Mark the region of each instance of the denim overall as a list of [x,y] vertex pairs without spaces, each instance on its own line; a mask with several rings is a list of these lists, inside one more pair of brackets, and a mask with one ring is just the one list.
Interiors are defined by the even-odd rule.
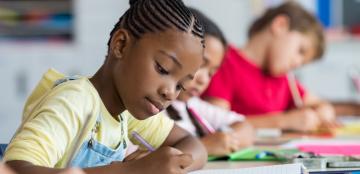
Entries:
[[98,128],[100,124],[100,115],[98,118],[96,124],[92,130],[91,133],[91,138],[83,143],[78,151],[76,156],[71,161],[70,165],[74,167],[78,167],[83,168],[100,166],[109,164],[114,161],[121,161],[124,159],[126,146],[127,146],[125,138],[124,123],[123,117],[120,114],[121,134],[122,140],[119,144],[117,148],[115,150],[108,147],[96,141],[95,136],[98,130]]
[[[73,160],[71,161],[70,165],[74,167],[78,167],[83,168],[100,166],[109,164],[114,161],[123,161],[125,155],[127,144],[124,135],[125,135],[124,126],[124,121],[122,116],[120,114],[121,128],[121,136],[122,142],[119,143],[118,147],[114,150],[96,141],[95,136],[98,130],[100,123],[100,115],[98,118],[95,125],[92,130],[90,139],[85,141],[81,146]],[[6,148],[8,144],[0,144],[0,160],[2,159]]]
[[[95,137],[99,129],[100,124],[101,120],[101,115],[99,114],[97,118],[96,123],[91,131],[90,139],[85,141],[80,147],[73,159],[71,159],[70,166],[75,167],[84,168],[100,166],[107,165],[114,161],[122,161],[125,157],[126,150],[127,146],[125,138],[124,120],[121,114],[120,115],[121,137],[121,141],[118,146],[115,150],[104,145],[98,142]],[[55,82],[55,86],[61,83],[71,80],[75,80],[80,77],[69,77],[71,78],[60,79]]]

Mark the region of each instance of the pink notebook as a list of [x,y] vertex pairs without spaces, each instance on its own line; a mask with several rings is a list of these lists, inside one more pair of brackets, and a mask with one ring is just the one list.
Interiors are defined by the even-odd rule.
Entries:
[[307,152],[312,152],[316,154],[317,155],[345,155],[349,156],[360,155],[360,144],[356,144],[352,145],[351,144],[347,145],[302,145],[298,146],[300,151]]

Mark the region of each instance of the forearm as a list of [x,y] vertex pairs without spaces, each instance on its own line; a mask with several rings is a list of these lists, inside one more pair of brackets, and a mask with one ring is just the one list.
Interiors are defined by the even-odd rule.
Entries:
[[[10,161],[6,163],[10,168],[18,174],[32,174],[36,173],[47,174],[57,174],[61,172],[63,172],[67,169],[60,169],[37,166],[25,161]],[[82,170],[87,174],[114,174],[121,173],[126,171],[124,165],[120,164],[109,165],[98,167],[88,168]]]
[[335,112],[337,116],[354,115],[360,115],[360,105],[359,103],[351,102],[333,102],[332,105],[334,106]]
[[276,128],[285,129],[287,128],[286,123],[284,123],[283,117],[287,116],[286,115],[286,113],[273,113],[269,114],[265,114],[253,116],[247,117],[247,119],[246,120],[251,123],[254,127],[255,128]]
[[233,130],[233,131],[237,132],[241,132],[245,130],[253,130],[253,126],[251,124],[248,120],[244,121],[239,122],[241,121],[239,121],[232,124],[230,126]]
[[189,135],[185,137],[180,141],[174,145],[174,147],[182,151],[183,153],[192,155],[194,161],[192,165],[186,169],[188,170],[186,171],[191,171],[203,168],[207,161],[207,152],[205,148],[201,142],[196,138],[190,135]]

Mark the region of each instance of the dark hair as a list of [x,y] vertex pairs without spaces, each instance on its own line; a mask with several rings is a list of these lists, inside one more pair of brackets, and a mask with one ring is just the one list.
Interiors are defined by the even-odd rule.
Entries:
[[139,39],[142,35],[146,33],[159,31],[163,31],[170,28],[174,28],[186,32],[190,32],[194,35],[200,38],[204,47],[204,37],[203,26],[184,4],[181,0],[129,0],[130,7],[119,20],[115,25],[110,34],[110,38],[108,42],[109,47],[113,35],[119,28],[123,28],[128,30],[136,39]]
[[250,28],[248,33],[248,37],[250,38],[267,27],[273,20],[275,18],[280,15],[286,15],[289,19],[290,26],[290,30],[295,30],[300,32],[304,34],[310,35],[314,39],[315,45],[315,54],[314,58],[319,58],[323,55],[325,48],[325,40],[324,35],[323,28],[320,22],[316,18],[316,17],[309,12],[305,10],[302,6],[297,3],[293,2],[287,2],[280,5],[280,6],[268,9],[265,13],[252,24]]
[[223,33],[219,27],[217,26],[215,22],[214,22],[201,12],[195,8],[189,7],[190,10],[192,14],[194,14],[197,18],[202,24],[204,28],[204,32],[205,36],[208,35],[212,36],[220,40],[224,47],[225,49],[227,46],[227,42],[225,37]]
[[[195,128],[197,136],[202,137],[206,135],[207,133],[207,131],[200,124],[194,117],[193,112],[191,112],[188,106],[186,106],[186,110],[189,116],[191,121]],[[182,116],[181,118],[179,111],[172,105],[169,105],[166,109],[166,111],[169,117],[174,120],[177,121],[178,121],[182,120]]]

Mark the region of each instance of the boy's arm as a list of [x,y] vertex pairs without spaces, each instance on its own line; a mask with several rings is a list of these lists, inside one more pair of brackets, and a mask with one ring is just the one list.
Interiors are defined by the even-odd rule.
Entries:
[[191,171],[195,170],[200,169],[204,166],[207,160],[207,152],[205,148],[199,140],[191,135],[186,131],[175,124],[169,135],[166,139],[162,146],[170,146],[176,148],[180,150],[184,153],[187,154],[191,154],[193,159],[194,163],[187,168],[186,169],[187,171]]
[[350,102],[332,102],[331,104],[334,106],[336,115],[339,116],[344,116],[348,115],[355,116],[360,116],[360,103],[353,102],[349,101]]
[[247,122],[248,121],[256,128],[278,128],[284,130],[291,130],[305,132],[313,131],[317,130],[320,124],[320,120],[317,114],[313,109],[304,107],[304,108],[290,110],[285,112],[276,112],[265,114],[257,115],[253,115],[247,118]]

